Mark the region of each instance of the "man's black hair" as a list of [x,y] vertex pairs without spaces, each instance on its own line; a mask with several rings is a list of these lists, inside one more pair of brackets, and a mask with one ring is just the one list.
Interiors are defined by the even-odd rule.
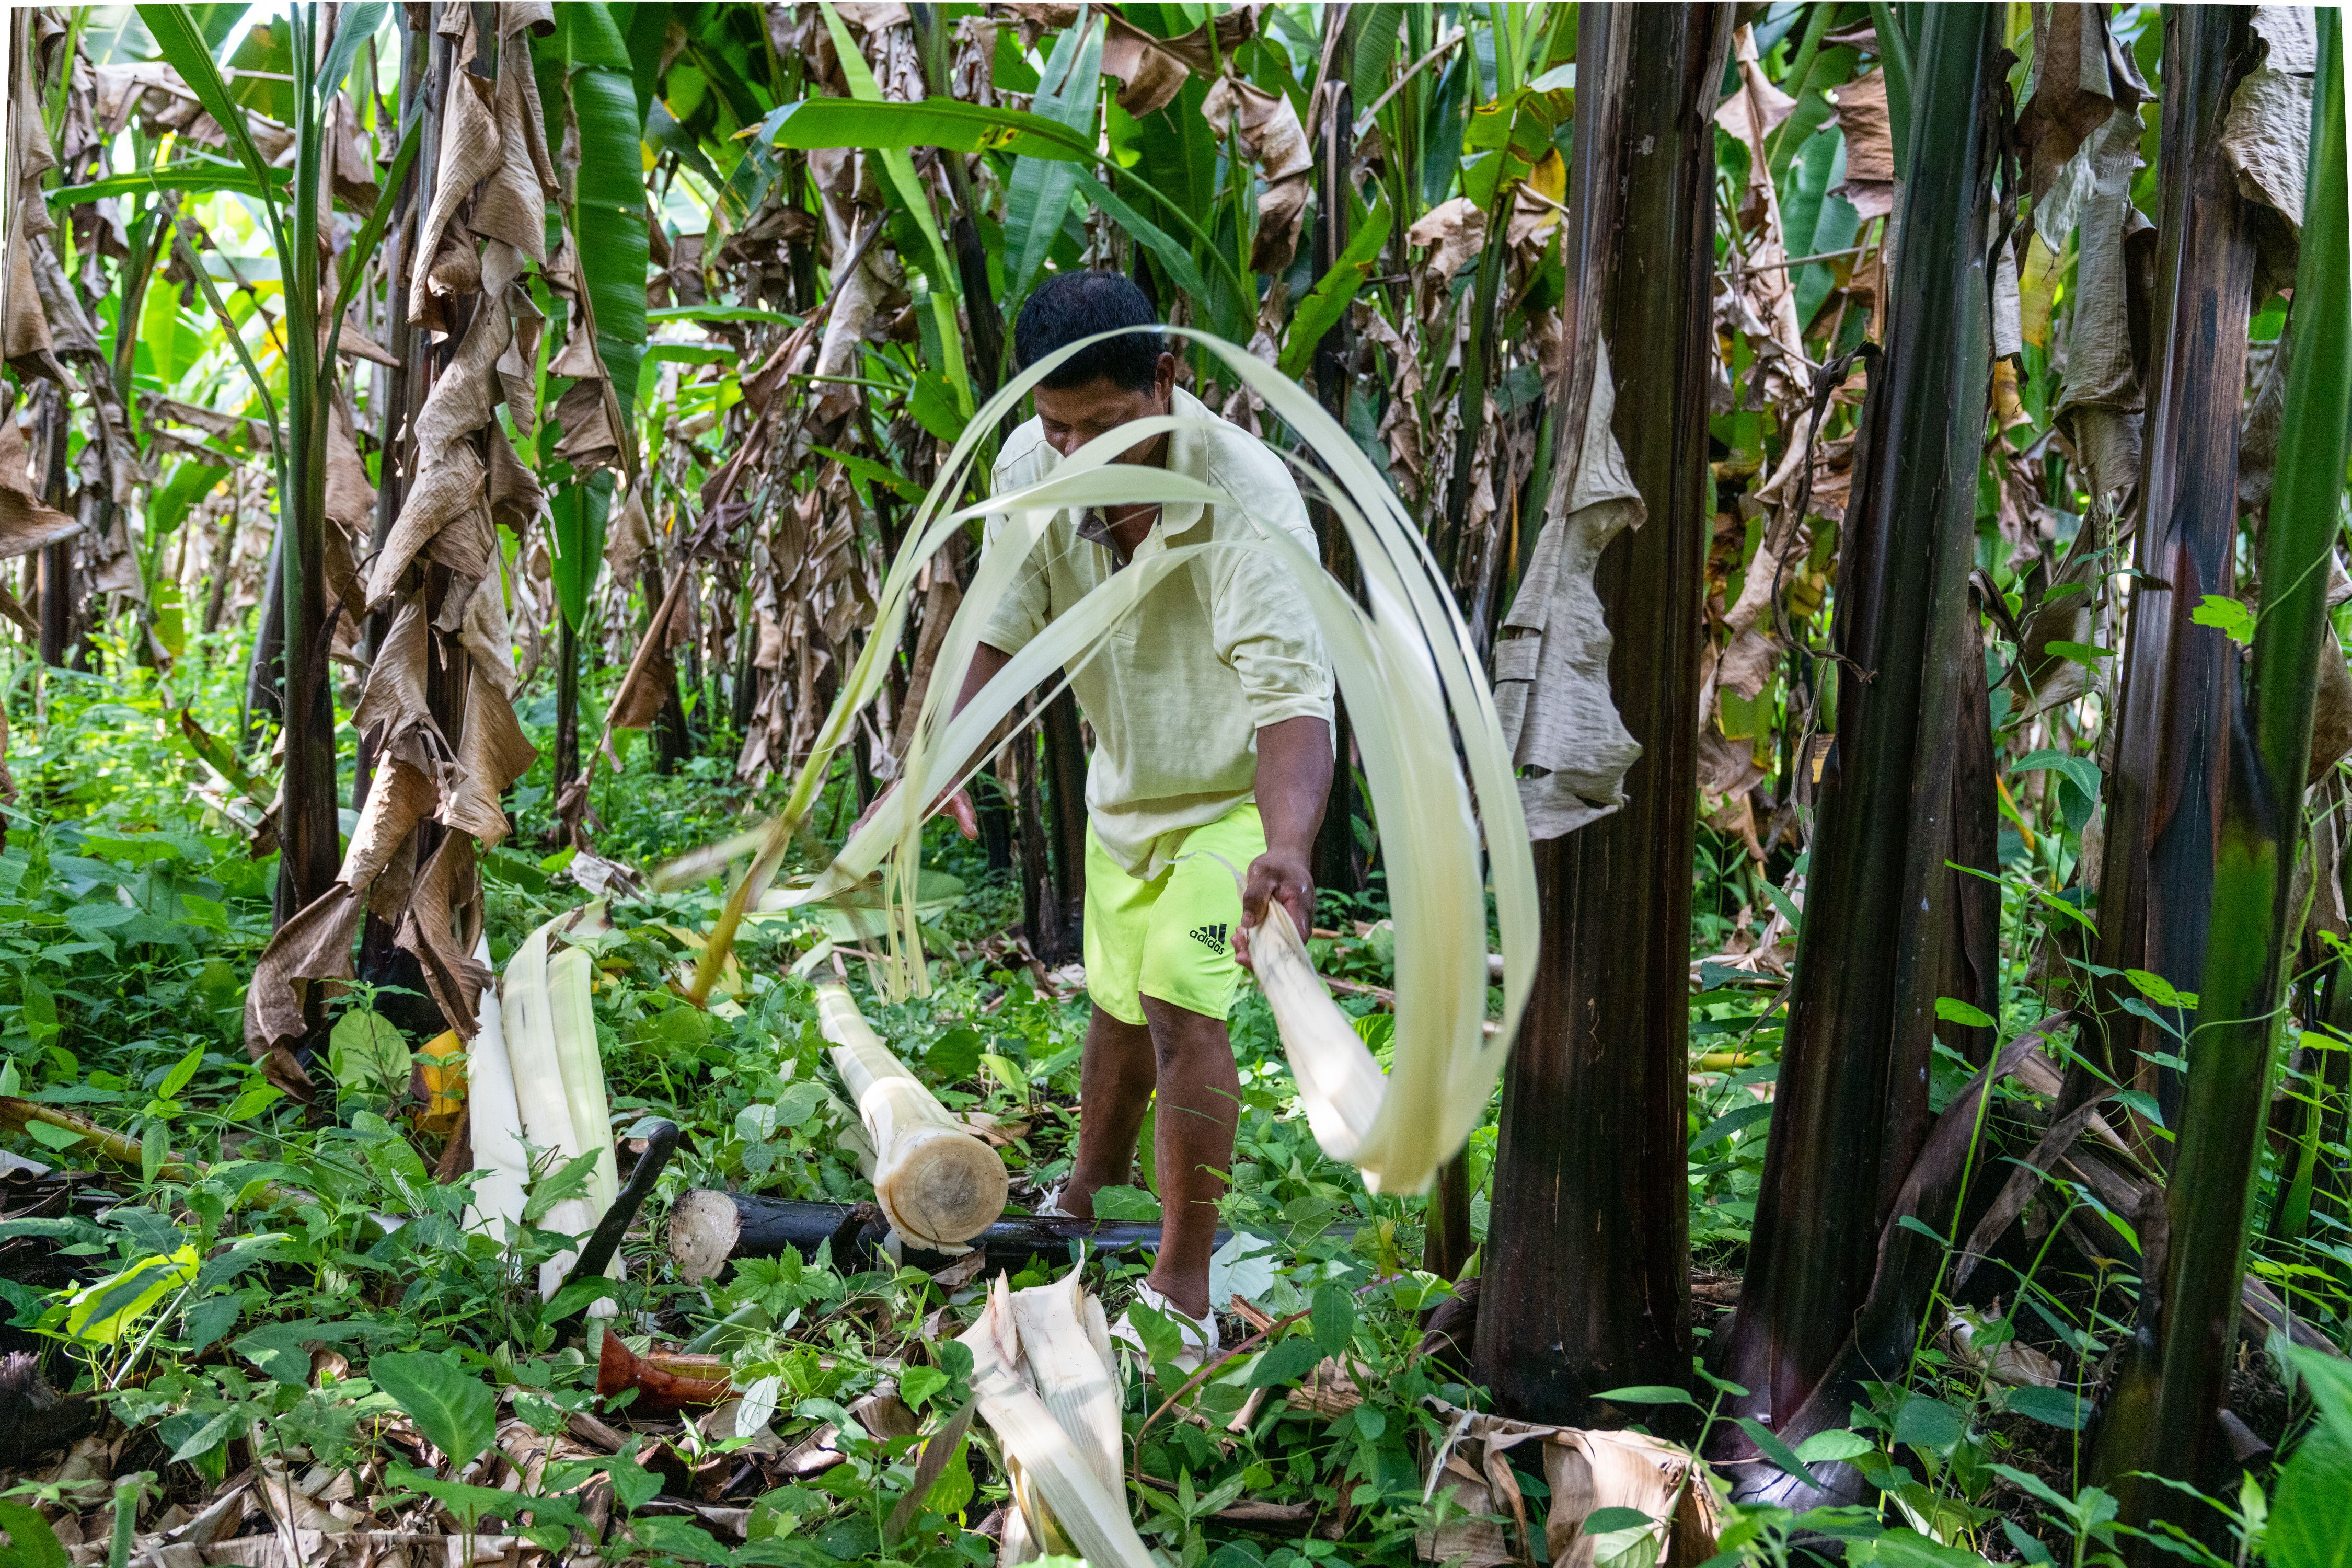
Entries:
[[1151,304],[1139,286],[1122,274],[1103,269],[1052,273],[1033,293],[1017,318],[1014,346],[1019,363],[1026,368],[1074,342],[1122,328],[1150,327],[1149,332],[1129,331],[1083,349],[1049,373],[1041,384],[1060,391],[1105,378],[1127,392],[1147,391],[1154,384],[1159,357],[1166,351],[1166,339]]

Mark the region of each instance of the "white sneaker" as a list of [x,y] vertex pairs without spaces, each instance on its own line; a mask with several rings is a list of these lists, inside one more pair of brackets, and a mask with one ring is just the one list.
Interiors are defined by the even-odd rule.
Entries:
[[[1193,1372],[1220,1351],[1220,1338],[1213,1313],[1198,1320],[1174,1307],[1165,1296],[1147,1283],[1139,1283],[1137,1291],[1137,1302],[1171,1319],[1179,1328],[1181,1347],[1174,1363],[1186,1373]],[[1127,1344],[1148,1356],[1140,1332],[1132,1323],[1129,1313],[1123,1313],[1110,1330],[1110,1338]]]

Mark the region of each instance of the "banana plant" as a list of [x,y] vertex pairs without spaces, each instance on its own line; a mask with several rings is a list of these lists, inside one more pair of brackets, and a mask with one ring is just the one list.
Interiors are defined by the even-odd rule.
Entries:
[[[294,141],[293,178],[282,184],[257,143],[247,109],[233,94],[194,13],[184,5],[143,5],[139,9],[162,54],[226,134],[231,150],[257,193],[285,291],[285,403],[271,412],[278,464],[278,609],[284,626],[284,804],[278,822],[282,850],[275,908],[279,923],[326,891],[341,861],[333,694],[328,676],[329,595],[325,577],[326,449],[341,324],[369,256],[381,237],[389,204],[381,204],[344,258],[342,283],[321,321],[321,194],[328,110],[363,42],[390,15],[383,0],[341,6],[331,18],[316,4],[296,4],[287,12]],[[413,146],[404,146],[396,163],[414,156]]]

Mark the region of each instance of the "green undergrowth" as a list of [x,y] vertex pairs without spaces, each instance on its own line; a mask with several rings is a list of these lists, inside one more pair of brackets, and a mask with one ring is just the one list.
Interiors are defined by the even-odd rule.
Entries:
[[[42,1124],[4,1141],[22,1159],[87,1171],[82,1202],[0,1220],[0,1349],[31,1349],[58,1389],[95,1397],[125,1435],[115,1466],[191,1509],[232,1472],[276,1459],[354,1475],[362,1496],[434,1498],[453,1527],[518,1531],[556,1548],[581,1524],[579,1488],[602,1475],[616,1510],[604,1561],[949,1564],[993,1559],[973,1526],[1005,1500],[1003,1471],[982,1426],[910,1505],[919,1449],[965,1403],[971,1359],[951,1342],[983,1287],[832,1255],[754,1261],[704,1287],[681,1283],[658,1242],[667,1208],[690,1186],[852,1203],[867,1194],[842,1140],[853,1120],[824,1062],[809,987],[790,973],[818,934],[797,916],[754,921],[716,1006],[702,1011],[676,994],[723,886],[614,901],[611,933],[593,938],[595,1017],[618,1132],[660,1116],[685,1132],[614,1282],[575,1287],[544,1307],[524,1284],[567,1240],[536,1225],[567,1181],[541,1182],[523,1241],[505,1253],[465,1226],[466,1185],[433,1180],[443,1136],[428,1129],[394,999],[362,984],[333,999],[336,1081],[315,1113],[286,1100],[245,1058],[240,1007],[268,921],[274,858],[256,858],[180,728],[181,707],[214,735],[236,729],[223,650],[198,646],[176,678],[12,674],[8,701],[18,795],[0,863],[0,1090],[91,1118],[137,1146],[135,1167],[95,1162],[79,1137]],[[1459,1510],[1428,1478],[1454,1408],[1480,1402],[1457,1362],[1422,1348],[1427,1317],[1464,1286],[1421,1271],[1421,1201],[1373,1194],[1313,1142],[1262,999],[1246,991],[1234,1018],[1244,1103],[1219,1279],[1279,1323],[1197,1387],[1172,1369],[1173,1327],[1139,1311],[1148,1352],[1125,1389],[1130,1498],[1141,1529],[1171,1564],[1236,1568],[1412,1562],[1417,1537]],[[1872,1388],[1846,1427],[1789,1447],[1751,1431],[1772,1466],[1856,1475],[1864,1504],[1805,1514],[1727,1504],[1721,1561],[1785,1564],[1834,1539],[1851,1562],[2094,1563],[2122,1549],[2112,1501],[2082,1476],[2088,1391],[2131,1321],[2137,1283],[2125,1261],[2093,1267],[2060,1241],[2069,1219],[2125,1226],[2089,1192],[2054,1178],[1969,1292],[1938,1302],[1905,1380]],[[979,851],[935,827],[934,861],[961,885],[927,928],[931,994],[864,1001],[877,1026],[950,1109],[992,1118],[1021,1207],[1068,1172],[1086,1007],[994,941],[1019,914],[1018,890]],[[1776,971],[1702,962],[1692,1007],[1691,1227],[1701,1282],[1737,1275],[1752,1222],[1786,993]],[[2352,1389],[2339,1362],[2273,1341],[2249,1343],[2243,1399],[2281,1456],[2214,1507],[2221,1550],[2169,1540],[2190,1561],[2305,1563],[2315,1509],[2352,1489]],[[719,1342],[741,1402],[680,1425],[609,1407],[562,1321],[607,1293],[632,1348],[674,1347],[734,1313]],[[727,830],[760,804],[707,756],[663,775],[637,741],[599,787],[600,852],[644,867]],[[524,828],[484,861],[493,956],[586,896],[542,834],[529,779],[517,796]],[[621,1454],[551,1466],[527,1500],[458,1479],[502,1414],[551,1435],[579,1412],[623,1427]],[[2252,1266],[2329,1338],[2346,1335],[2342,1232],[2326,1213],[2292,1243],[2259,1244]],[[1725,1386],[1699,1371],[1689,1387],[1612,1390],[1619,1417],[1688,1441],[1717,1426]],[[2066,850],[2016,847],[2004,945],[2021,956],[2046,939]],[[65,1481],[33,1469],[0,1484],[0,1509],[103,1514],[112,1478]],[[1800,920],[1801,870],[1723,861],[1702,911],[1779,892]],[[1997,1098],[1975,1180],[1994,1186],[2039,1107],[2014,1088]],[[1030,1259],[1016,1288],[1082,1268],[1117,1315],[1139,1266],[1066,1254]],[[1372,936],[1313,945],[1324,973],[1392,984],[1392,955]],[[845,1459],[815,1476],[779,1479],[757,1460],[832,1425]],[[1647,1568],[1656,1548],[1635,1521],[1595,1519],[1603,1568]],[[1149,1122],[1135,1182],[1098,1196],[1103,1218],[1157,1218]],[[1338,1415],[1295,1406],[1288,1394],[1328,1361],[1363,1397]],[[887,1383],[920,1426],[913,1437],[871,1432],[852,1411]],[[2017,961],[1997,1024],[2006,1040],[2050,1008]],[[740,1542],[677,1504],[687,1496],[746,1510]],[[1495,1139],[1491,1121],[1468,1149],[1480,1234]],[[1549,1506],[1539,1462],[1513,1454],[1513,1478],[1536,1518]],[[1948,1049],[1935,1068],[1939,1110],[1973,1069]],[[1386,1016],[1350,994],[1368,1043],[1386,1052]],[[399,1415],[450,1464],[386,1439]],[[1380,912],[1377,900],[1320,910],[1329,925]],[[846,821],[844,776],[818,815]],[[1701,1293],[1696,1343],[1723,1324]],[[0,1510],[0,1529],[24,1540],[31,1516]],[[1255,1523],[1216,1518],[1245,1499],[1262,1510]],[[2005,1370],[2021,1355],[2051,1375],[2021,1381]],[[1992,1022],[1948,1002],[1956,1026]]]

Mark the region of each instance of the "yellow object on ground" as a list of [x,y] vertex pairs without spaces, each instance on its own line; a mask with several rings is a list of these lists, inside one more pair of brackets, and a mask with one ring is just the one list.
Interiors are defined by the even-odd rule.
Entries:
[[1103,1011],[1131,1026],[1146,1022],[1140,998],[1146,995],[1221,1020],[1228,1012],[1241,974],[1231,939],[1242,918],[1242,892],[1236,879],[1266,847],[1256,805],[1246,801],[1220,817],[1184,835],[1171,863],[1149,880],[1130,875],[1107,852],[1090,821],[1087,830],[1084,958],[1089,996]]
[[417,1051],[427,1103],[418,1124],[426,1131],[446,1132],[452,1130],[465,1101],[465,1043],[455,1030],[446,1030]]

